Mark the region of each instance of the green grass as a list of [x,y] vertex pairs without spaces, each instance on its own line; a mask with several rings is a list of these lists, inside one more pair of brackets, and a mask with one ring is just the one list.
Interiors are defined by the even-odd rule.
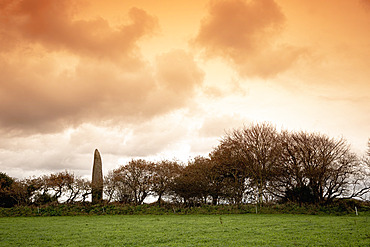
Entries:
[[285,215],[269,214],[263,215],[244,214],[242,215],[117,215],[85,216],[35,217],[8,217],[0,218],[0,246],[370,246],[370,219],[366,216],[328,216],[306,215]]

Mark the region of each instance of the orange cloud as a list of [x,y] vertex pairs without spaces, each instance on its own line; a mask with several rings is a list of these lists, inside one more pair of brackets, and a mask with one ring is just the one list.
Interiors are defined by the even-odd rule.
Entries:
[[0,31],[2,36],[8,36],[7,40],[1,42],[7,44],[22,40],[28,44],[28,42],[37,43],[51,50],[59,50],[64,49],[75,54],[84,55],[97,58],[106,58],[113,59],[131,57],[137,48],[136,42],[145,35],[151,34],[158,24],[156,18],[149,15],[143,10],[136,8],[132,8],[129,12],[130,24],[115,28],[111,27],[107,20],[99,17],[93,20],[76,20],[76,14],[82,3],[81,1],[65,0],[52,1],[46,0],[15,0],[13,1],[2,1],[0,12],[1,17]]
[[280,45],[276,45],[275,39],[283,29],[285,18],[278,5],[272,0],[258,0],[251,1],[235,0],[229,1],[212,1],[209,10],[209,15],[203,20],[198,34],[194,41],[196,45],[204,48],[206,55],[210,57],[222,57],[229,61],[237,70],[241,76],[258,76],[264,78],[274,76],[290,67],[298,58],[303,51],[303,49],[284,44]]
[[186,94],[192,91],[195,86],[201,84],[204,78],[204,72],[199,69],[196,64],[191,54],[189,54],[182,50],[175,50],[168,53],[160,55],[157,59],[157,75],[161,81],[163,86],[172,91],[179,94]]
[[246,124],[251,121],[239,115],[222,115],[220,116],[213,116],[206,118],[205,119],[202,126],[199,130],[199,136],[202,137],[210,138],[211,137],[215,138],[219,138],[231,131],[239,126],[243,126],[243,124]]
[[157,62],[158,71],[156,76],[151,66],[143,65],[135,70],[128,70],[117,64],[84,59],[79,62],[73,69],[60,72],[57,68],[58,60],[44,54],[42,59],[36,59],[35,55],[23,58],[23,62],[18,61],[22,59],[20,54],[16,62],[11,62],[0,58],[0,110],[1,114],[0,125],[6,128],[33,132],[53,132],[71,126],[75,126],[85,122],[118,121],[130,122],[153,117],[183,107],[190,99],[196,89],[203,81],[203,73],[196,64],[192,56],[182,51],[174,51],[159,57]]
[[159,56],[152,66],[140,55],[138,42],[141,38],[152,33],[157,25],[157,19],[137,8],[131,8],[128,14],[131,23],[117,28],[111,27],[106,19],[100,18],[92,20],[78,20],[77,16],[82,1],[66,0],[55,1],[43,0],[0,0],[0,38],[0,74],[0,127],[10,130],[20,131],[24,134],[54,132],[72,126],[77,126],[83,123],[111,122],[120,121],[131,122],[154,117],[182,107],[187,103],[194,91],[203,81],[204,74],[196,64],[192,56],[184,51],[178,50]]

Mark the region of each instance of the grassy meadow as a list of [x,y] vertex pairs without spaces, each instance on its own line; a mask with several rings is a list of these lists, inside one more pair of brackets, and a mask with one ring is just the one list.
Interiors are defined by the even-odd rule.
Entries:
[[251,214],[241,214],[237,215],[117,215],[83,216],[35,217],[6,217],[0,218],[0,246],[370,246],[370,220],[368,216],[329,216],[278,214],[255,215]]

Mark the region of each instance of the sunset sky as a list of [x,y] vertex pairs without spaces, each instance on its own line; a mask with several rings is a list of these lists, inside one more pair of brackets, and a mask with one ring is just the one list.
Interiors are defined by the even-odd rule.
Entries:
[[68,170],[85,177],[90,177],[94,151],[97,147],[102,154],[104,174],[133,158],[160,160],[165,158],[185,161],[197,155],[207,155],[218,143],[225,131],[245,125],[266,121],[283,130],[318,132],[337,138],[344,137],[352,147],[353,151],[361,155],[365,153],[370,132],[370,0],[316,0],[302,1],[280,0],[227,0],[223,1],[195,0],[124,0],[0,0],[0,171],[19,178]]

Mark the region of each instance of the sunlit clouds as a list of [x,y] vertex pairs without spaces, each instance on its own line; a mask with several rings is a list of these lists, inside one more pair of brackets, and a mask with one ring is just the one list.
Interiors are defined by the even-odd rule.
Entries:
[[[65,50],[76,55],[92,57],[98,59],[129,59],[123,63],[134,62],[130,60],[135,58],[137,47],[136,42],[145,35],[150,35],[157,25],[157,19],[149,15],[143,10],[136,8],[131,8],[128,13],[130,23],[116,27],[112,27],[107,20],[100,17],[89,20],[75,20],[75,15],[79,8],[83,8],[83,4],[76,1],[65,0],[57,1],[39,0],[27,1],[22,0],[18,1],[10,1],[4,4],[2,12],[2,28],[9,40],[13,45],[34,44],[38,44],[46,48],[49,52],[56,51]],[[11,32],[7,32],[10,28]]]
[[268,121],[278,128],[324,132],[334,137],[344,136],[358,153],[364,152],[370,135],[370,71],[368,67],[370,63],[370,8],[369,1],[361,0],[350,1],[342,0],[295,2],[284,0],[246,0],[158,1],[113,1],[106,2],[91,0],[0,0],[0,170],[16,177],[35,175],[68,169],[84,176],[90,175],[93,151],[98,147],[101,152],[104,170],[114,169],[131,158],[164,159],[178,159],[184,161],[197,155],[207,155],[218,142],[225,131],[254,122]]
[[[26,51],[14,46],[10,59],[7,50],[1,60],[2,97],[0,101],[2,116],[0,122],[4,127],[24,131],[47,132],[59,131],[69,127],[92,121],[96,123],[114,120],[129,122],[152,117],[180,107],[186,102],[196,86],[202,85],[203,72],[195,63],[191,55],[182,50],[172,51],[159,55],[153,65],[144,62],[136,44],[138,38],[155,27],[155,18],[150,17],[142,10],[132,8],[128,15],[135,23],[123,27],[118,31],[113,31],[106,22],[102,20],[89,22],[69,21],[67,13],[58,13],[58,11],[67,12],[67,3],[47,1],[43,4],[37,1],[38,5],[27,8],[27,3],[20,0],[19,4],[9,4],[5,10],[10,9],[14,11],[8,14],[9,23],[16,22],[14,25],[24,40],[31,42],[24,45]],[[55,23],[49,23],[50,16],[49,9],[56,12]],[[57,33],[61,29],[65,34]]]
[[198,35],[195,40],[197,45],[204,47],[206,55],[210,57],[218,56],[222,57],[233,65],[241,76],[248,76],[271,77],[289,68],[292,63],[299,58],[300,55],[304,53],[304,48],[295,47],[288,44],[280,43],[276,43],[276,37],[283,31],[285,24],[285,18],[279,7],[273,0],[251,1],[234,0],[232,1],[213,1],[209,8],[209,14],[202,22]]

